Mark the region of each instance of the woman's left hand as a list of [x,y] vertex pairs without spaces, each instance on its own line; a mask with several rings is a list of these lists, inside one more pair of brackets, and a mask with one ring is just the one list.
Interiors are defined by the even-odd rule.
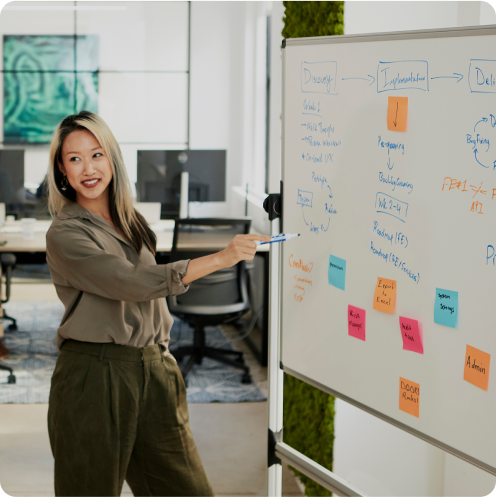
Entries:
[[256,251],[256,241],[266,242],[270,241],[270,237],[262,235],[249,234],[247,235],[236,235],[226,248],[220,252],[195,259],[190,260],[187,269],[187,274],[182,278],[183,284],[188,284],[202,277],[224,268],[230,267],[243,260],[250,261],[254,258]]

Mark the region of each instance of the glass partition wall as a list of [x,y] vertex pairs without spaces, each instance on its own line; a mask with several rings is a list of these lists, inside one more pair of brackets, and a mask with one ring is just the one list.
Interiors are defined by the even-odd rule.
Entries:
[[137,150],[180,150],[189,148],[190,26],[190,2],[26,2],[7,3],[0,15],[0,31],[2,47],[0,89],[0,100],[3,117],[0,127],[0,149],[14,152],[0,154],[0,176],[16,178],[15,203],[5,196],[0,201],[7,204],[7,214],[14,214],[17,218],[30,217],[49,219],[42,185],[48,168],[48,144],[55,126],[66,116],[84,110],[96,112],[107,122],[121,146],[131,183],[135,185],[137,178]]

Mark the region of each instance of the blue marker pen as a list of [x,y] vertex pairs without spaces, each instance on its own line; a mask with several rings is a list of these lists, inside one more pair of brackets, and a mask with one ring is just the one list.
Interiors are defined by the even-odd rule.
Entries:
[[300,236],[300,234],[283,234],[279,235],[271,236],[271,241],[267,242],[261,242],[260,245],[270,243],[280,242],[288,240],[292,238]]

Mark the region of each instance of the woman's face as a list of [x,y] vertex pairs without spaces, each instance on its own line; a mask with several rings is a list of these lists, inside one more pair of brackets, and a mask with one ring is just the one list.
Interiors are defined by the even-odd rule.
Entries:
[[67,180],[76,192],[76,201],[81,204],[86,204],[89,202],[106,200],[108,203],[108,186],[112,178],[112,171],[109,159],[98,141],[92,133],[87,130],[76,130],[69,134],[65,139],[62,148],[62,159],[63,163],[60,167],[61,172],[67,175]]

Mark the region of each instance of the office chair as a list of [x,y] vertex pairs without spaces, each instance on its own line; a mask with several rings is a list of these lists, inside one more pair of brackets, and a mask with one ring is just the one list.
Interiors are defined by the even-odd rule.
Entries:
[[[10,297],[11,275],[12,269],[16,262],[16,257],[12,254],[4,253],[0,255],[0,261],[2,270],[2,274],[5,274],[6,282],[6,299],[4,300],[0,298],[2,304],[7,303]],[[8,383],[12,384],[16,384],[16,379],[14,374],[12,368],[9,367],[0,363],[0,370],[6,370],[10,372],[8,379]],[[7,319],[12,321],[12,324],[9,325],[8,330],[17,330],[17,324],[15,319],[11,317],[6,314],[5,310],[3,310],[3,322]],[[1,279],[0,281],[0,297],[1,295]]]
[[[242,383],[252,383],[249,367],[245,365],[242,352],[206,346],[205,326],[223,324],[235,321],[250,309],[245,262],[244,260],[232,267],[223,269],[192,282],[188,291],[180,295],[167,297],[168,305],[170,312],[184,321],[194,328],[194,339],[192,345],[171,349],[171,353],[180,361],[186,356],[190,356],[188,363],[180,370],[187,385],[187,376],[194,364],[200,364],[205,356],[243,370]],[[197,258],[217,252],[219,246],[226,247],[236,234],[249,234],[251,219],[230,219],[200,218],[198,219],[180,219],[175,222],[171,262]]]

